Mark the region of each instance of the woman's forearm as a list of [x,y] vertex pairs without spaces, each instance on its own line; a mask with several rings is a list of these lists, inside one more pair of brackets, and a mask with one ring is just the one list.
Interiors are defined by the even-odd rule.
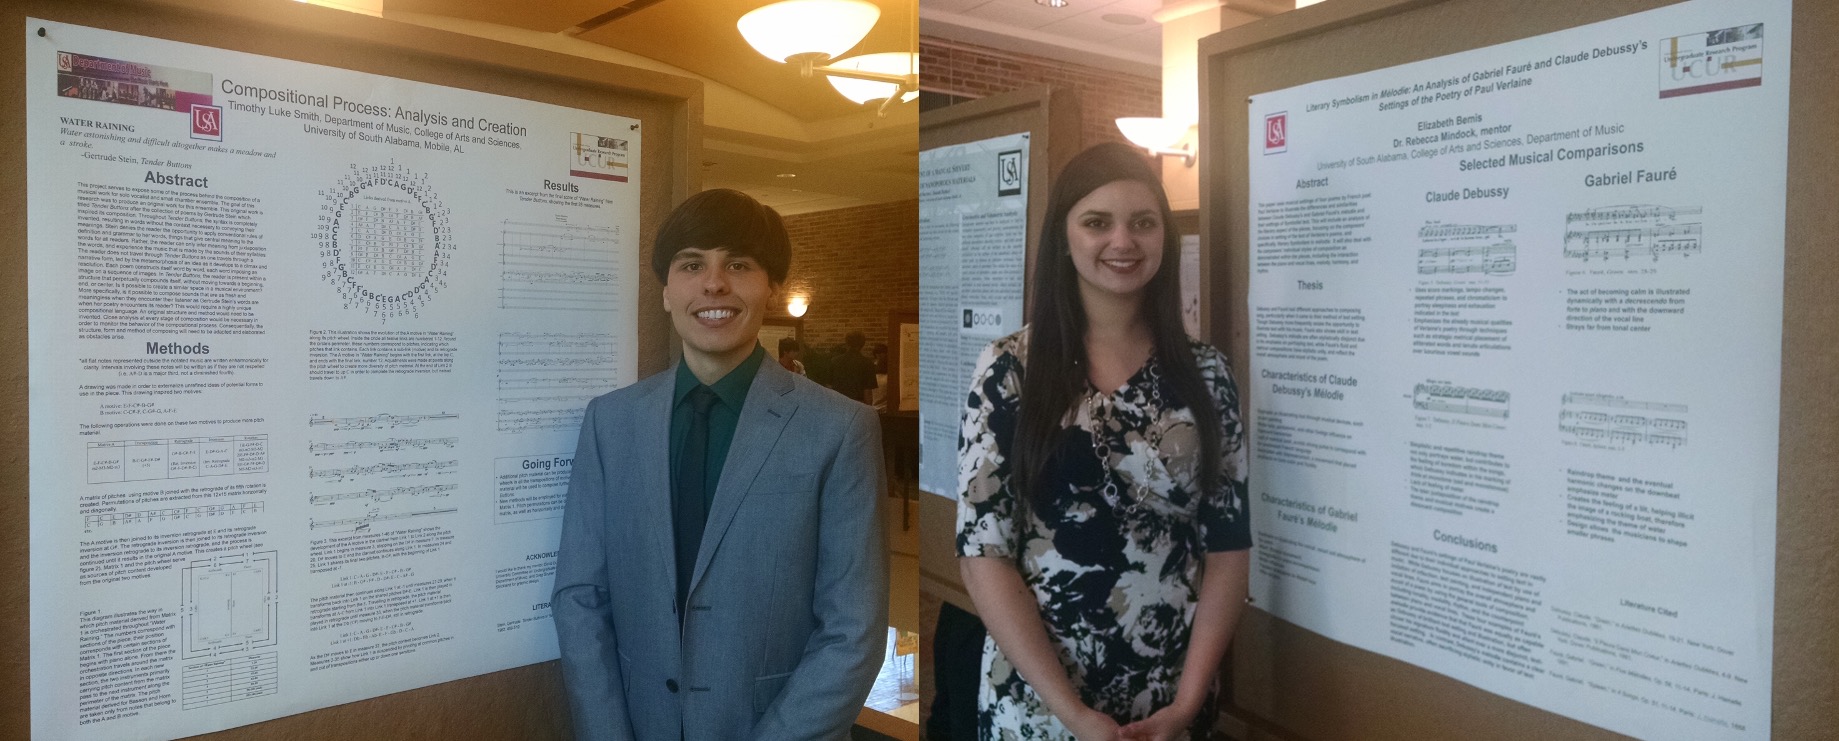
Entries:
[[1063,719],[1086,708],[1052,645],[1040,615],[1037,600],[1011,561],[995,557],[960,557],[961,575],[987,629],[1003,655],[1042,700],[1050,712]]
[[1207,553],[1187,652],[1173,705],[1190,714],[1198,713],[1203,705],[1243,609],[1248,590],[1249,550]]

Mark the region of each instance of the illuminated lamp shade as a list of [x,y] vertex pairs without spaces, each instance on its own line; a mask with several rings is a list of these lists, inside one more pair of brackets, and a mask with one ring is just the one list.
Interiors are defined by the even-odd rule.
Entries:
[[800,55],[821,54],[827,59],[834,59],[851,49],[865,37],[879,19],[880,11],[874,4],[861,0],[787,0],[759,8],[744,15],[737,22],[739,30],[747,42],[760,53],[776,61],[785,62]]
[[296,0],[302,3],[373,16],[381,17],[383,10],[383,0]]
[[1140,147],[1154,151],[1171,150],[1187,133],[1188,125],[1178,121],[1156,117],[1121,117],[1116,119],[1116,124],[1127,139]]
[[[915,75],[917,55],[910,52],[885,52],[856,56],[834,62],[829,67],[896,75]],[[859,104],[886,98],[896,93],[898,87],[892,83],[828,76],[829,82],[840,94]],[[917,91],[908,91],[901,98],[902,103],[917,98]]]
[[794,296],[788,301],[787,308],[787,313],[794,317],[802,317],[807,311],[809,307],[808,301],[805,297],[799,296]]

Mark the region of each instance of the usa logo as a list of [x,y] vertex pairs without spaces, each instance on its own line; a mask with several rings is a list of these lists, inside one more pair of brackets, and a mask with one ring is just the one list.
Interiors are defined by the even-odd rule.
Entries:
[[56,56],[57,67],[58,71],[68,72],[73,70],[73,61],[70,53],[62,52],[58,52]]
[[1287,151],[1287,112],[1279,112],[1265,116],[1264,127],[1264,154],[1281,153]]
[[1022,154],[1021,150],[1012,150],[999,153],[998,158],[997,184],[999,197],[1017,196],[1023,192]]
[[212,141],[223,141],[222,124],[222,107],[193,103],[190,108],[191,122],[191,138]]

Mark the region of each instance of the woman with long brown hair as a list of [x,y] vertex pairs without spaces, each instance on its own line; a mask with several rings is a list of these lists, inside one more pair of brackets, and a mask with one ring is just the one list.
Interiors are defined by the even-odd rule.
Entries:
[[1214,678],[1246,596],[1249,535],[1244,453],[1236,390],[1221,352],[1184,334],[1179,305],[1177,236],[1161,181],[1136,149],[1105,143],[1076,155],[1054,181],[1034,268],[1029,326],[988,346],[979,362],[961,427],[958,547],[964,580],[988,629],[979,702],[980,737],[988,739],[1205,739],[1214,720]]

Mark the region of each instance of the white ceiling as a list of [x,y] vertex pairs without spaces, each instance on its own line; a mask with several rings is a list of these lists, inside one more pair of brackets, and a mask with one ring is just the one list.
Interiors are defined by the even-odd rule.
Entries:
[[1028,0],[920,0],[921,33],[925,34],[1146,76],[1160,76],[1162,26],[1150,17],[1164,5],[1160,0],[1070,0],[1066,7],[1054,8]]
[[[744,43],[735,27],[736,18],[773,0],[382,0],[384,17],[697,78],[704,82],[703,187],[741,189],[786,215],[917,198],[917,103],[895,103],[886,117],[876,116],[876,106],[857,105],[836,94],[822,79],[801,79],[796,69],[764,58]],[[917,41],[913,0],[872,0],[883,12],[874,30],[852,53],[915,49]],[[609,57],[600,50],[615,50],[632,58]]]

